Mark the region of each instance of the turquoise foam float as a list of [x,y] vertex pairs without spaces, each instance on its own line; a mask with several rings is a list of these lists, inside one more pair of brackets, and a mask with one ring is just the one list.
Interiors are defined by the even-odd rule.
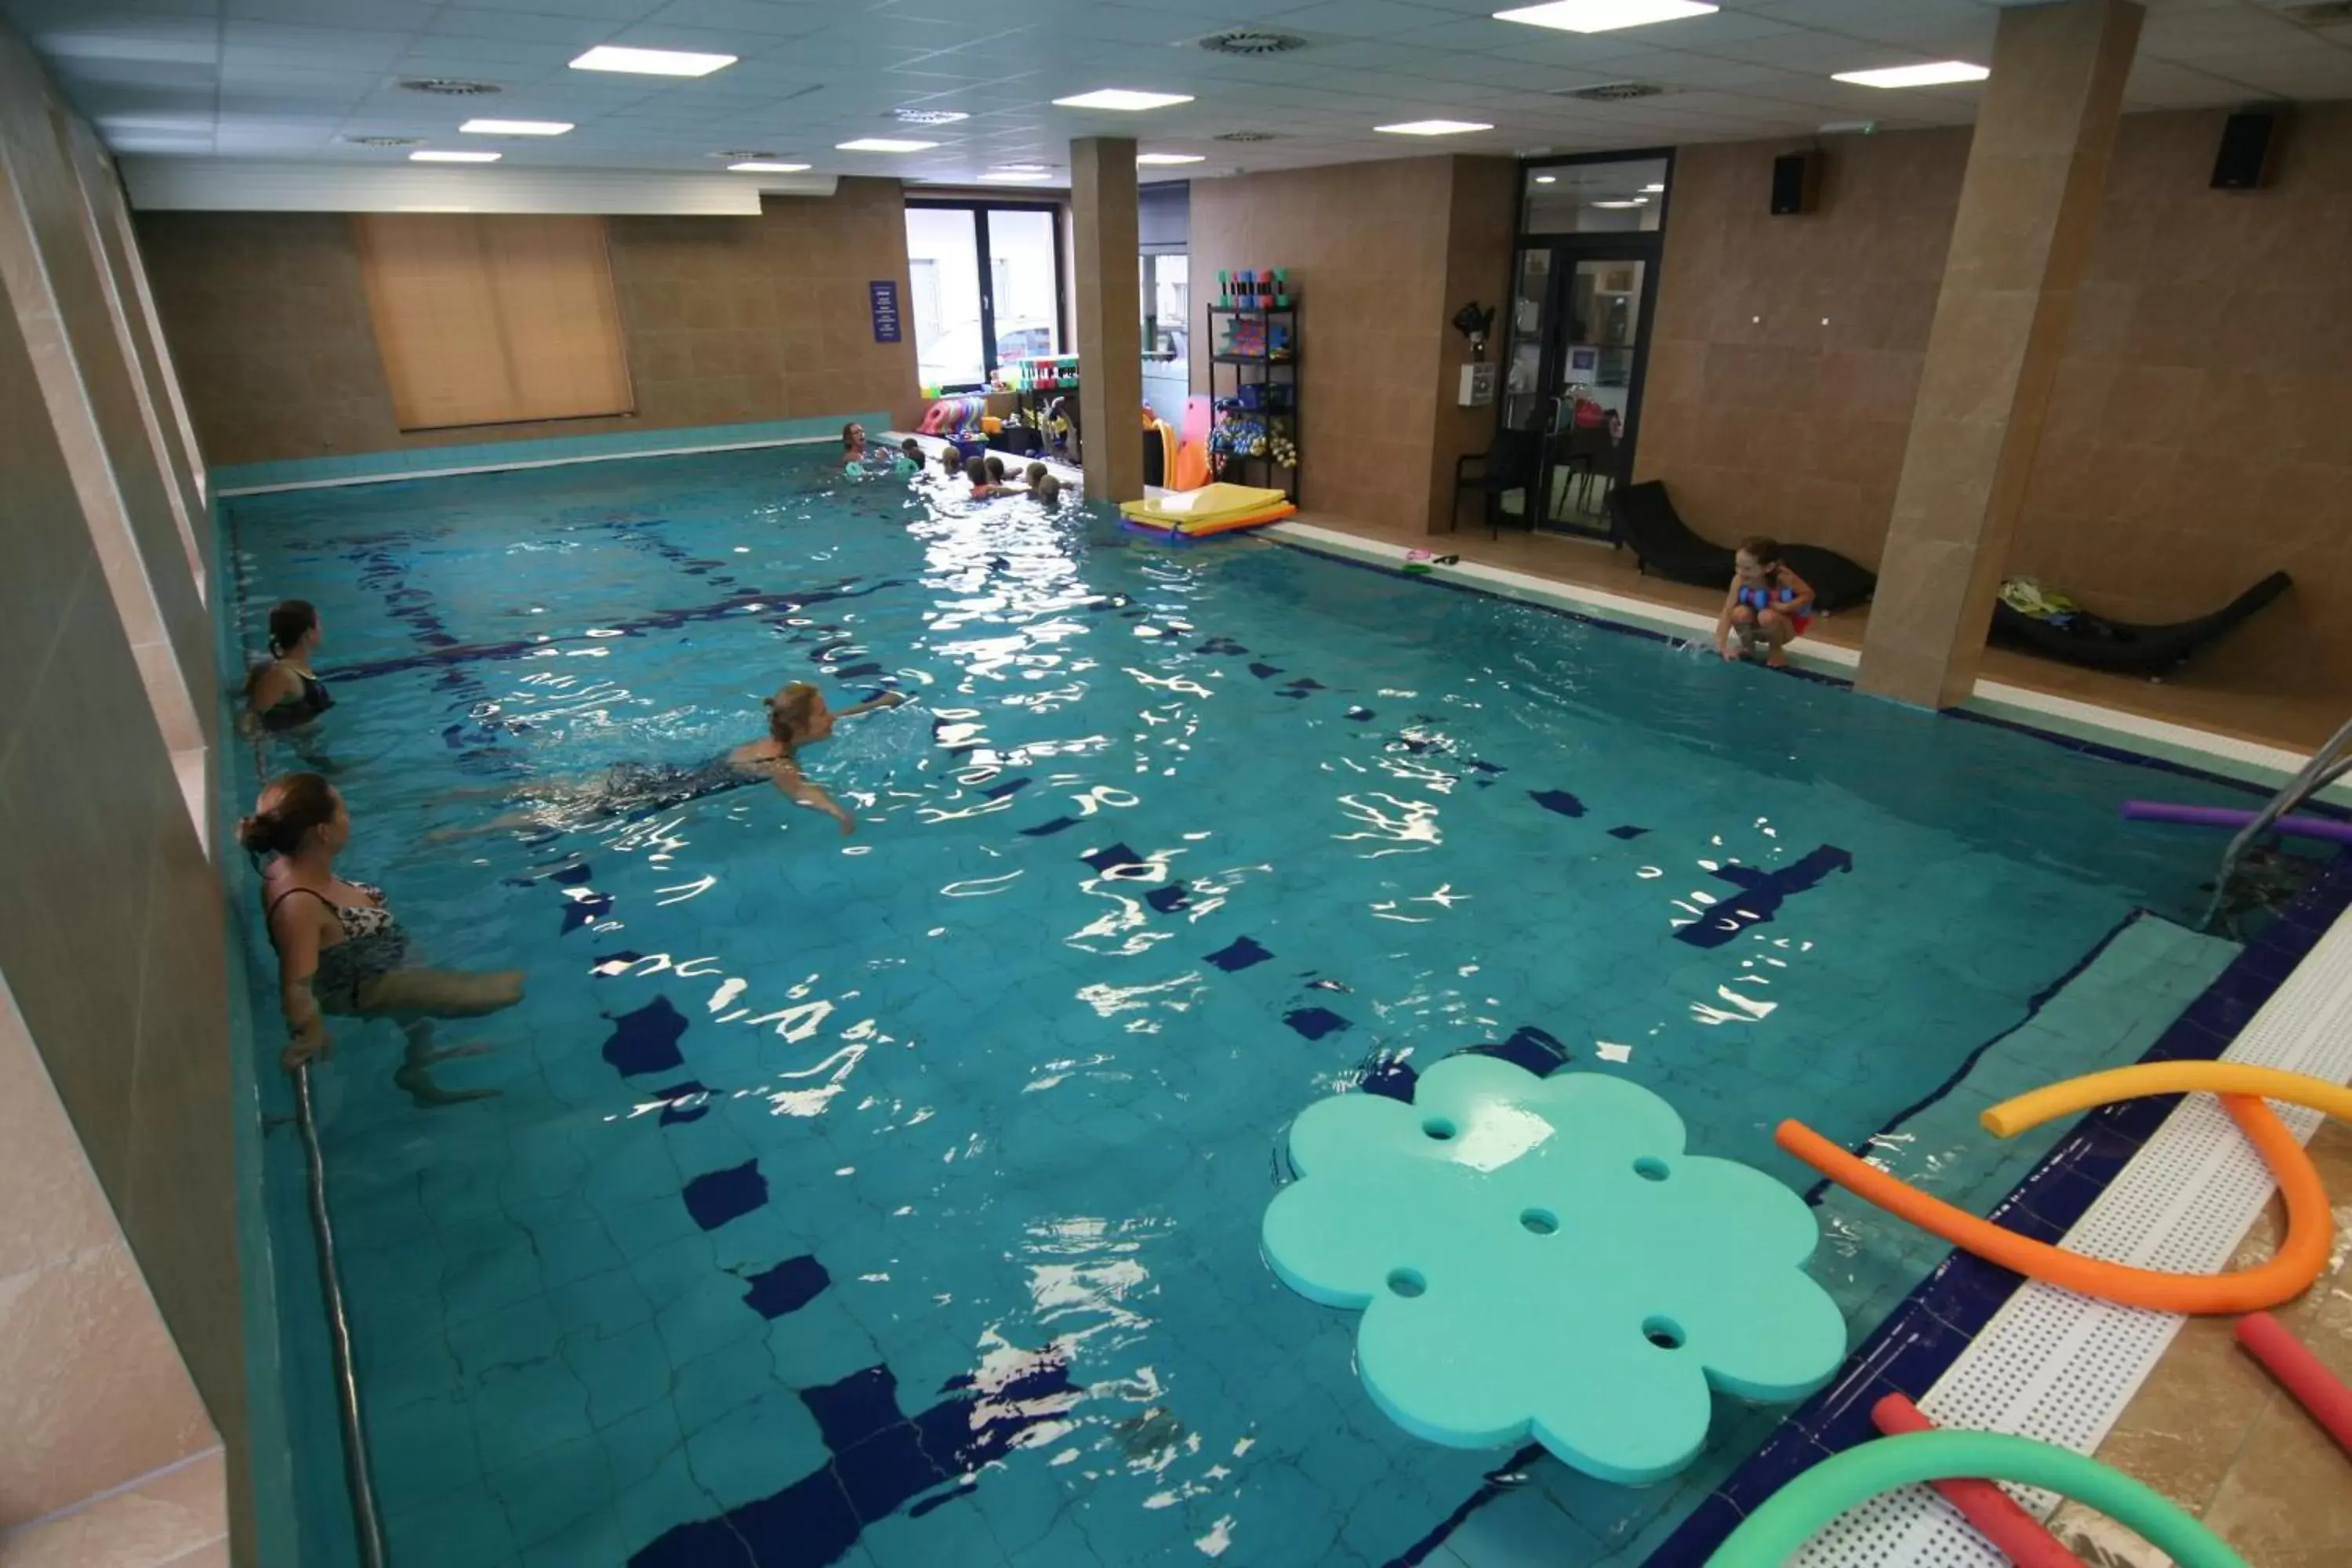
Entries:
[[1358,1092],[1310,1105],[1289,1132],[1289,1159],[1299,1178],[1275,1195],[1264,1217],[1263,1244],[1274,1270],[1292,1289],[1325,1305],[1362,1310],[1357,1356],[1367,1391],[1388,1415],[1416,1436],[1461,1448],[1512,1446],[1532,1436],[1563,1462],[1604,1480],[1640,1484],[1675,1474],[1700,1452],[1710,1423],[1709,1386],[1754,1402],[1795,1401],[1823,1384],[1845,1353],[1845,1324],[1833,1300],[1801,1268],[1819,1239],[1813,1214],[1788,1186],[1736,1161],[1685,1154],[1683,1121],[1661,1097],[1609,1074],[1560,1071],[1541,1079],[1503,1059],[1467,1053],[1441,1060],[1420,1078],[1413,1103]]

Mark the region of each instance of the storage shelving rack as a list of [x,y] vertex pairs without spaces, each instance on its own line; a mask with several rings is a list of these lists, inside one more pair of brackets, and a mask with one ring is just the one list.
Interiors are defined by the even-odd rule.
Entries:
[[[1299,393],[1297,376],[1300,348],[1299,307],[1295,295],[1291,305],[1276,308],[1213,305],[1208,309],[1213,423],[1221,426],[1235,415],[1262,421],[1270,434],[1277,431],[1286,437],[1296,453],[1299,441]],[[1298,505],[1301,490],[1298,465],[1277,466],[1269,456],[1258,457],[1227,454],[1214,477],[1243,483],[1250,475],[1261,478],[1267,488],[1283,488],[1292,504]],[[1235,319],[1255,320],[1262,324],[1260,353],[1226,353],[1227,325]],[[1229,411],[1226,404],[1242,397],[1241,388],[1250,384],[1282,390],[1260,393],[1262,405],[1281,398],[1282,408]],[[1277,321],[1285,325],[1287,346],[1278,357],[1273,351],[1273,328]],[[1230,391],[1221,372],[1229,366],[1233,373]],[[1276,379],[1276,371],[1291,374]]]

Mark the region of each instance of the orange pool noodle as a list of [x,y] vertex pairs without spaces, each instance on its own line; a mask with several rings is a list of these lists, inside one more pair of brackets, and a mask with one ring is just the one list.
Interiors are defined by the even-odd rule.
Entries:
[[2333,1218],[2326,1189],[2300,1142],[2261,1099],[2224,1094],[2221,1103],[2262,1155],[2280,1187],[2287,1212],[2287,1235],[2271,1260],[2235,1274],[2189,1275],[2138,1268],[2071,1253],[2007,1230],[1927,1194],[1853,1155],[1794,1120],[1782,1121],[1774,1135],[1780,1147],[1854,1194],[1984,1259],[2062,1289],[2129,1306],[2188,1314],[2235,1314],[2273,1307],[2293,1299],[2308,1288],[2326,1261],[2333,1240]]

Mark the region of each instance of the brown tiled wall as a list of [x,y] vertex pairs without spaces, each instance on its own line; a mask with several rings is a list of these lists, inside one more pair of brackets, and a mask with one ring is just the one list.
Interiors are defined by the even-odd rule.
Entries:
[[[2352,687],[2352,104],[2299,107],[2269,189],[2217,193],[2207,183],[2222,119],[2217,111],[2126,116],[2009,564],[2121,619],[2166,619],[2202,613],[2274,567],[2290,571],[2297,590],[2200,660],[2215,681],[2311,692]],[[1885,535],[1968,147],[1966,130],[1901,132],[1832,143],[1819,211],[1798,219],[1766,214],[1772,142],[1686,147],[1678,153],[1637,474],[1664,479],[1693,526],[1720,541],[1751,531],[1828,545],[1874,564]]]
[[399,431],[373,335],[350,219],[341,214],[142,213],[137,226],[168,340],[208,462],[222,464],[632,429],[690,426],[887,408],[903,421],[920,413],[913,335],[894,345],[873,342],[867,283],[890,279],[908,290],[903,200],[896,181],[845,179],[831,198],[770,197],[760,218],[612,217],[609,242],[637,404],[635,416],[404,433]]
[[[1488,298],[1499,288],[1508,268],[1508,192],[1500,195],[1502,250],[1486,266],[1452,244],[1457,181],[1465,194],[1494,182],[1490,162],[1442,156],[1307,169],[1194,182],[1191,197],[1190,268],[1194,303],[1192,387],[1208,391],[1212,346],[1206,315],[1220,268],[1285,267],[1301,302],[1301,489],[1309,507],[1389,526],[1428,527],[1433,505],[1430,477],[1442,464],[1450,488],[1454,452],[1463,437],[1452,416],[1456,337],[1446,321],[1460,301],[1448,300],[1454,263]],[[1467,449],[1483,449],[1491,411]]]
[[[1496,324],[1486,349],[1487,363],[1499,364],[1507,347],[1519,171],[1515,160],[1462,157],[1454,160],[1445,276],[1438,301],[1443,327],[1428,505],[1433,528],[1445,529],[1454,502],[1458,457],[1486,451],[1493,439],[1497,410],[1491,405],[1463,408],[1459,402],[1460,368],[1473,362],[1467,341],[1449,324],[1456,310],[1474,301],[1496,310]],[[1462,502],[1465,523],[1475,526],[1476,501]]]
[[2220,111],[2129,116],[2125,120],[2009,567],[2075,590],[2101,611],[2129,619],[2167,619],[2205,612],[2273,568],[2291,572],[2296,590],[2215,647],[2200,665],[2218,679],[2352,693],[2352,103],[2298,106],[2268,189],[2251,193],[2212,191],[2207,183],[2223,118]]
[[1725,542],[1752,531],[1829,546],[1874,564],[1891,511],[1969,140],[1964,128],[1840,140],[1832,145],[1814,214],[1775,218],[1768,209],[1771,160],[1789,148],[1780,142],[1699,145],[1678,150],[1667,216],[1665,254],[1645,386],[1636,478],[1665,479],[1678,510],[1700,531]]

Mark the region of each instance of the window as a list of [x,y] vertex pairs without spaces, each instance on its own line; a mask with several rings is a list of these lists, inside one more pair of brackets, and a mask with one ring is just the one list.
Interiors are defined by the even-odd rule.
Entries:
[[1181,254],[1147,255],[1139,258],[1144,355],[1147,360],[1183,362],[1187,356],[1188,300],[1188,257]]
[[353,216],[373,322],[401,428],[409,430],[626,414],[635,406],[601,217],[580,216],[362,214]]
[[1017,359],[1063,353],[1059,209],[1053,205],[978,203],[909,203],[906,215],[919,373],[924,385],[944,391],[971,390],[986,384],[999,367]]

